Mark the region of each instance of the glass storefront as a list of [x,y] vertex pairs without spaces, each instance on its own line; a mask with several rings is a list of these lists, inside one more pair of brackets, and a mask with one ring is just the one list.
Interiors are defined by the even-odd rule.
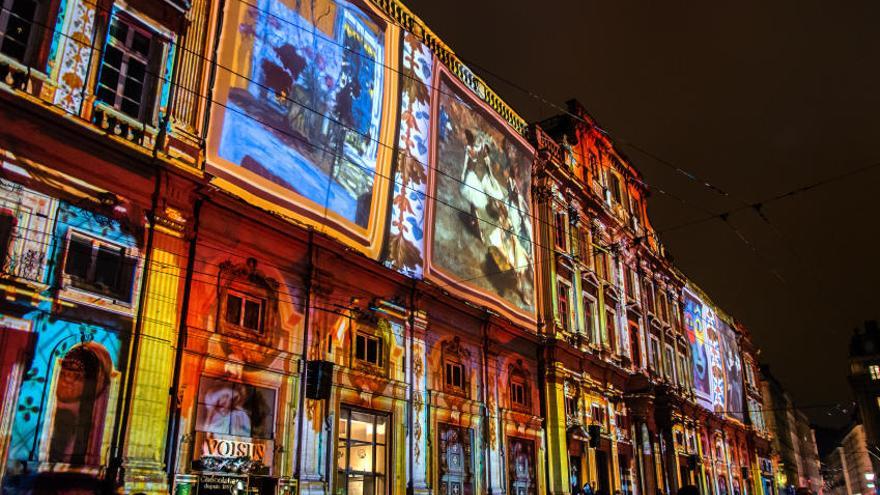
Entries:
[[337,480],[335,494],[340,495],[381,495],[387,493],[386,481],[388,458],[388,416],[384,414],[342,407],[340,412],[339,425],[339,438],[337,450]]

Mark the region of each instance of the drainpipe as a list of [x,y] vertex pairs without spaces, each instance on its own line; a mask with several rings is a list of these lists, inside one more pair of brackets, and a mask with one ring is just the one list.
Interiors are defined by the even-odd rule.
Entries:
[[195,201],[193,211],[193,229],[189,244],[187,264],[184,285],[176,350],[170,393],[169,410],[170,414],[166,431],[165,453],[166,471],[169,485],[172,489],[176,466],[178,449],[180,446],[177,440],[179,433],[181,412],[178,401],[180,386],[180,377],[184,350],[187,344],[188,325],[187,324],[191,294],[192,280],[197,249],[201,209],[205,198],[200,196]]
[[132,397],[132,391],[137,361],[140,337],[142,332],[147,280],[152,258],[152,250],[159,197],[161,185],[162,175],[160,166],[156,164],[154,189],[151,199],[151,207],[148,214],[149,229],[145,246],[144,267],[141,273],[140,292],[138,296],[138,307],[134,325],[134,332],[130,339],[127,359],[125,383],[124,389],[117,402],[117,411],[122,411],[115,422],[113,436],[111,458],[106,481],[115,486],[119,474],[121,470],[122,460],[129,420]]
[[550,458],[549,449],[547,445],[548,436],[547,407],[546,389],[547,383],[545,376],[547,369],[545,355],[545,344],[543,336],[538,335],[541,340],[541,344],[536,349],[538,364],[538,387],[540,391],[539,396],[539,408],[542,419],[544,438],[544,451],[545,463],[544,470],[546,487],[546,491],[549,493],[551,489],[551,476],[549,472]]
[[[487,438],[488,440],[488,432],[491,427],[491,413],[488,406],[488,347],[489,345],[488,338],[489,318],[488,315],[482,327],[483,339],[481,348],[482,366],[482,377],[481,392],[484,426],[486,428]],[[486,445],[487,453],[483,457],[486,464],[487,479],[486,488],[486,494],[491,489],[492,477],[491,445]]]
[[307,368],[306,363],[308,356],[309,335],[310,331],[311,297],[314,267],[313,255],[314,247],[314,230],[309,228],[307,255],[307,268],[305,284],[305,296],[304,305],[305,311],[303,329],[303,341],[302,352],[300,360],[301,364],[299,391],[299,404],[297,414],[298,418],[296,458],[295,464],[294,477],[297,481],[297,490],[301,491],[300,483],[303,436],[304,426],[305,392],[306,388]]

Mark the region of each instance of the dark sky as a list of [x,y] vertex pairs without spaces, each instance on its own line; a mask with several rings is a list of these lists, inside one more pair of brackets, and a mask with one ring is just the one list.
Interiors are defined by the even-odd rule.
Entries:
[[[620,146],[654,188],[649,207],[654,226],[659,229],[727,210],[880,161],[880,1],[743,0],[736,2],[654,2],[571,0],[403,0],[464,59],[560,105],[569,98],[578,98],[608,133],[711,182],[731,196],[725,198],[629,146]],[[863,173],[763,207],[769,223],[750,210],[730,216],[728,227],[719,219],[661,234],[679,267],[722,307],[750,328],[757,344],[763,349],[761,357],[802,406],[852,400],[845,377],[848,337],[864,320],[880,318],[880,205],[880,166]],[[559,112],[483,71],[488,83],[530,122]],[[804,408],[817,424],[838,426],[848,418],[825,408]],[[684,200],[658,193],[660,188]]]

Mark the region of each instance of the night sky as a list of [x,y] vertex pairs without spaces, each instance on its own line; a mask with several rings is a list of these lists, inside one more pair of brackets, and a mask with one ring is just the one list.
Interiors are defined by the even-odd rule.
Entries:
[[[562,0],[539,2],[488,0],[403,0],[529,122],[539,120],[560,112],[510,84],[514,83],[561,107],[570,97],[579,99],[644,175],[652,190],[648,211],[657,230],[732,209],[880,161],[880,3],[873,1],[832,2],[747,0],[736,2],[609,2]],[[847,408],[852,398],[846,381],[848,336],[865,320],[880,318],[880,242],[880,166],[763,207],[767,221],[750,209],[731,215],[727,224],[717,219],[660,234],[678,266],[725,310],[749,327],[765,361],[817,425],[843,425],[849,417],[828,407],[810,407],[839,401]],[[726,197],[674,170],[678,166],[728,193]]]

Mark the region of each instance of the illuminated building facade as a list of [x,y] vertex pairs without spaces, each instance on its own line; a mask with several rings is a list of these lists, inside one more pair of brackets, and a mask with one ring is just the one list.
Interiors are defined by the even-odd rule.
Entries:
[[755,361],[746,330],[724,315],[668,261],[650,226],[646,208],[647,186],[579,105],[571,108],[581,118],[528,125],[408,10],[396,1],[188,0],[0,0],[0,160],[0,247],[3,251],[0,311],[0,475],[3,493],[86,493],[122,489],[127,493],[318,493],[567,494],[590,482],[598,495],[671,493],[685,484],[698,484],[706,495],[770,494],[759,481],[767,446],[760,408],[741,366]]

